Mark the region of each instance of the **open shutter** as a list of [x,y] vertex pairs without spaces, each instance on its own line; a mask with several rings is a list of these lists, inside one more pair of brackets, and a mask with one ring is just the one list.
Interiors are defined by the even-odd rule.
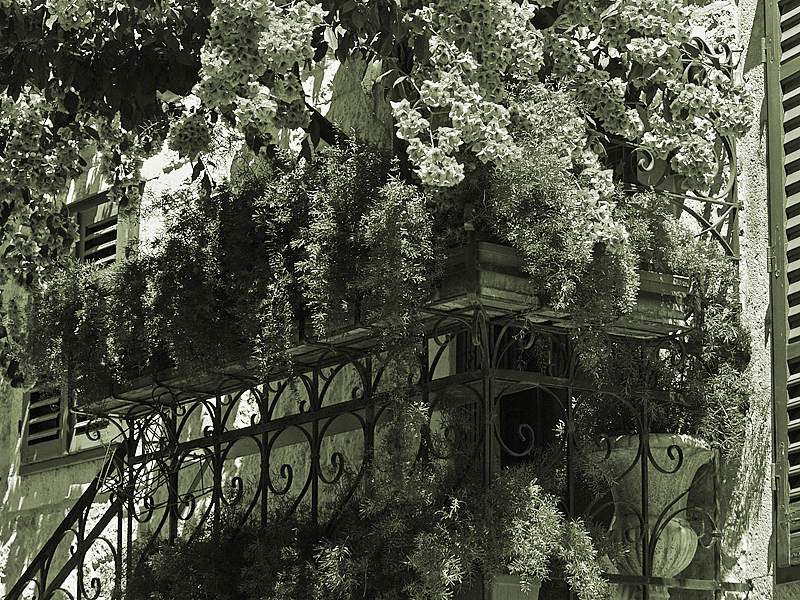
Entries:
[[109,426],[108,420],[92,418],[88,415],[76,414],[69,410],[63,394],[45,393],[37,391],[25,394],[25,418],[23,422],[21,456],[23,464],[28,465],[71,454],[107,446],[113,442],[118,430]]
[[107,200],[104,194],[93,202],[81,202],[72,209],[77,219],[79,234],[79,238],[76,250],[77,258],[89,262],[96,262],[100,264],[112,264],[116,258],[117,252],[118,207],[116,202]]
[[68,433],[67,415],[63,397],[59,395],[49,394],[37,391],[33,391],[25,395],[26,406],[21,454],[23,463],[28,464],[57,457],[63,455],[66,450],[66,440]]
[[88,415],[80,414],[73,414],[72,418],[74,422],[71,438],[68,450],[71,453],[79,452],[90,449],[105,446],[113,442],[113,437],[116,431],[114,428],[109,426],[109,420],[92,418]]
[[766,30],[765,46],[768,141],[768,166],[770,217],[773,380],[775,444],[775,523],[778,579],[784,581],[800,579],[800,0],[777,1],[765,0]]
[[109,200],[106,191],[69,205],[70,213],[76,217],[79,231],[79,238],[76,248],[76,258],[88,262],[95,262],[103,266],[111,265],[117,260],[125,257],[126,247],[138,237],[138,222],[135,215],[120,215],[117,201]]

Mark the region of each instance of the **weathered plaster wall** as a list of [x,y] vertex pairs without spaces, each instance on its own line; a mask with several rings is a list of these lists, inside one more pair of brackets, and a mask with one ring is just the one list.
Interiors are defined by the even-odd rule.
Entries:
[[[724,465],[723,500],[723,568],[725,578],[732,581],[752,581],[753,591],[746,597],[754,599],[773,598],[772,496],[769,466],[772,460],[771,399],[771,359],[769,341],[766,336],[765,321],[769,304],[769,276],[767,272],[768,218],[766,176],[766,141],[762,125],[756,121],[756,125],[738,145],[739,171],[739,197],[743,209],[740,216],[742,297],[745,322],[752,334],[752,355],[749,371],[756,390],[751,400],[750,420],[740,461],[733,459]],[[738,5],[739,41],[743,49],[736,76],[742,77],[753,98],[756,117],[763,101],[764,73],[760,58],[761,38],[763,34],[763,15],[758,0],[741,0]],[[728,594],[729,598],[742,598],[742,594]]]
[[[99,461],[89,461],[68,468],[47,471],[23,476],[19,474],[20,441],[19,424],[22,418],[22,392],[3,385],[0,389],[0,567],[4,566],[0,587],[0,595],[4,595],[17,580],[24,569],[46,541],[83,492],[87,484],[94,478],[99,468]],[[66,540],[63,549],[65,554],[70,540]]]

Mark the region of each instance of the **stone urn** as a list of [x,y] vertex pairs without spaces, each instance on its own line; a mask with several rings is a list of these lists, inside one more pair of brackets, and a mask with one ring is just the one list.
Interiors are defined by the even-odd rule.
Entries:
[[[691,563],[697,550],[698,535],[686,519],[687,492],[699,468],[711,460],[714,454],[706,442],[693,436],[674,434],[649,434],[649,453],[642,448],[639,435],[620,436],[608,440],[608,449],[590,453],[590,460],[615,482],[611,488],[614,504],[614,515],[610,527],[612,538],[628,546],[630,552],[617,565],[622,574],[668,578],[675,577]],[[642,525],[645,521],[642,488],[642,464],[647,465],[647,547],[643,549],[645,538]],[[620,585],[613,599],[628,600],[637,598],[640,586]],[[669,600],[669,589],[663,586],[651,586],[649,596],[653,600]],[[643,550],[648,551],[649,567],[646,572],[643,562]]]

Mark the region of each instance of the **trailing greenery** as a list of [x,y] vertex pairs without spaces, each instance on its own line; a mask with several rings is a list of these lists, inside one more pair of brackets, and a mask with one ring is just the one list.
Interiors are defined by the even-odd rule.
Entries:
[[484,578],[489,586],[493,575],[508,572],[521,578],[523,590],[528,590],[533,582],[547,579],[554,569],[565,577],[571,588],[581,600],[599,600],[608,596],[608,586],[602,577],[595,547],[581,521],[567,521],[558,508],[558,498],[538,486],[534,474],[536,468],[528,464],[503,471],[491,484],[484,494],[469,489],[450,499],[449,503],[438,510],[433,528],[418,535],[409,563],[421,579],[412,586],[412,598],[450,598],[461,583],[468,583],[470,578]]
[[183,598],[244,600],[321,598],[351,600],[355,598],[448,600],[463,587],[490,584],[493,575],[510,572],[521,576],[526,587],[536,579],[563,578],[582,600],[602,600],[609,588],[601,573],[597,543],[607,544],[607,534],[595,532],[597,542],[582,522],[566,520],[558,505],[559,488],[545,488],[537,479],[538,463],[503,470],[485,489],[470,446],[445,433],[470,427],[460,414],[459,404],[437,406],[441,427],[430,428],[432,406],[409,400],[408,391],[395,390],[385,398],[377,430],[374,458],[361,474],[350,473],[337,484],[338,491],[319,505],[320,526],[311,521],[303,502],[296,506],[292,497],[271,497],[267,519],[245,515],[240,505],[222,505],[221,528],[214,530],[210,516],[203,525],[172,541],[145,536],[136,543],[133,559],[134,569],[124,591],[129,600],[179,600]]
[[[518,96],[519,106],[529,100],[523,123],[538,125],[517,133],[526,158],[491,170],[478,169],[450,194],[430,193],[401,180],[390,154],[350,140],[329,148],[308,163],[280,153],[208,195],[200,184],[168,192],[156,206],[166,221],[156,243],[106,271],[76,266],[60,273],[34,297],[34,313],[25,336],[14,340],[13,354],[28,382],[56,381],[65,373],[72,389],[86,399],[101,398],[109,381],[121,382],[168,367],[205,372],[227,363],[260,364],[265,372],[288,366],[287,351],[300,335],[324,336],[355,323],[375,328],[382,348],[413,362],[413,351],[421,339],[420,311],[436,284],[444,244],[464,241],[464,214],[473,215],[470,225],[494,240],[514,245],[525,258],[533,290],[546,305],[571,314],[576,327],[574,338],[584,375],[607,385],[672,392],[685,400],[684,407],[651,404],[655,428],[706,433],[729,446],[747,413],[746,358],[747,336],[740,324],[735,263],[673,216],[669,203],[657,193],[622,194],[602,170],[577,170],[569,150],[558,145],[563,128],[584,128],[578,108],[568,94],[536,84]],[[610,336],[606,327],[631,310],[637,297],[639,267],[687,276],[691,284],[684,304],[688,311],[688,361],[679,361],[674,347],[653,347],[649,342]],[[595,429],[631,429],[631,418],[606,421],[599,402]],[[482,196],[473,194],[477,184],[486,188]]]
[[[330,598],[342,600],[355,598],[449,600],[462,586],[490,584],[492,575],[509,572],[521,575],[525,590],[535,580],[548,578],[552,571],[563,575],[581,600],[600,600],[608,594],[608,584],[602,577],[595,547],[581,521],[567,521],[557,507],[557,498],[541,488],[525,467],[502,472],[485,493],[464,487],[457,496],[448,494],[436,466],[428,464],[396,486],[373,470],[366,485],[372,489],[355,508],[348,508],[333,528],[320,528],[296,513],[276,508],[263,526],[251,521],[241,522],[235,511],[224,513],[225,526],[216,534],[205,528],[172,543],[147,537],[138,542],[134,555],[136,568],[126,587],[126,598],[166,600],[225,598],[231,600]],[[390,485],[379,489],[371,475]]]
[[265,370],[278,367],[295,338],[301,318],[309,322],[308,334],[323,336],[338,328],[357,323],[377,328],[383,349],[401,351],[415,344],[420,330],[418,312],[429,296],[436,269],[432,225],[422,192],[397,178],[388,155],[367,146],[349,143],[320,153],[313,163],[299,164],[276,159],[271,166],[272,176],[245,178],[224,185],[209,196],[198,186],[187,186],[162,197],[154,208],[164,215],[164,225],[152,247],[141,247],[131,258],[104,270],[75,265],[56,274],[34,299],[35,309],[25,338],[13,342],[29,383],[59,379],[65,372],[72,386],[92,398],[89,382],[122,382],[169,367],[201,372],[232,362],[260,361]]
[[650,232],[658,241],[657,250],[650,253],[651,260],[666,272],[679,273],[688,278],[688,292],[682,300],[688,329],[685,336],[651,341],[597,333],[583,345],[582,366],[601,383],[616,387],[625,402],[621,403],[613,394],[599,394],[581,403],[580,425],[590,438],[596,440],[601,436],[634,433],[640,430],[639,418],[642,413],[642,398],[650,391],[669,394],[672,400],[665,401],[649,396],[647,417],[651,431],[695,434],[706,439],[727,454],[735,456],[740,449],[749,411],[749,400],[753,386],[747,369],[750,353],[750,334],[741,321],[741,305],[737,265],[711,242],[696,239],[687,231],[680,231],[674,222],[666,221],[664,226],[671,233],[665,238],[660,231]]

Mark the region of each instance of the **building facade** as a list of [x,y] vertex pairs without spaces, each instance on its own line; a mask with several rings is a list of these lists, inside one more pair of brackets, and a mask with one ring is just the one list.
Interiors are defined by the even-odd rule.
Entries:
[[[566,479],[561,508],[572,517],[594,518],[605,526],[624,521],[613,505],[634,504],[624,537],[632,559],[606,568],[617,598],[800,598],[795,506],[794,330],[794,158],[794,4],[743,0],[737,4],[718,1],[711,7],[737,24],[731,67],[753,94],[758,125],[735,147],[721,149],[719,162],[728,174],[720,198],[683,202],[684,216],[690,212],[738,265],[743,322],[751,334],[747,372],[753,383],[745,439],[735,454],[723,455],[715,448],[673,450],[679,440],[651,432],[648,403],[670,399],[643,394],[631,409],[638,421],[625,471],[633,468],[634,489],[621,496],[594,498],[583,490],[574,425],[592,400],[601,397],[623,404],[620,389],[598,389],[577,368],[570,336],[571,315],[555,313],[528,293],[521,259],[503,248],[473,237],[447,260],[447,273],[424,313],[426,346],[412,380],[416,400],[430,407],[428,423],[407,435],[410,454],[437,454],[429,432],[442,432],[443,405],[464,416],[458,450],[472,458],[466,470],[489,481],[502,469],[534,458]],[[200,376],[166,371],[111,390],[103,402],[70,403],[68,395],[4,389],[0,402],[0,588],[8,599],[68,594],[75,598],[113,597],[113,586],[131,566],[133,541],[151,533],[172,540],[203,523],[219,527],[224,505],[267,519],[270,506],[288,500],[319,524],[337,517],[386,442],[381,431],[385,397],[392,387],[392,373],[383,370],[376,338],[355,316],[327,339],[306,336],[304,323],[297,323],[292,370],[276,369],[265,381],[242,364]],[[649,341],[658,351],[670,353],[686,333],[686,283],[678,277],[644,273],[636,310],[613,326],[614,336]],[[122,258],[127,240],[137,236],[135,228],[119,220],[98,186],[88,183],[72,206],[81,227],[80,257]],[[358,106],[343,94],[332,110],[339,121],[359,120]],[[675,550],[680,536],[689,538],[689,549]],[[676,485],[657,484],[661,472]]]

